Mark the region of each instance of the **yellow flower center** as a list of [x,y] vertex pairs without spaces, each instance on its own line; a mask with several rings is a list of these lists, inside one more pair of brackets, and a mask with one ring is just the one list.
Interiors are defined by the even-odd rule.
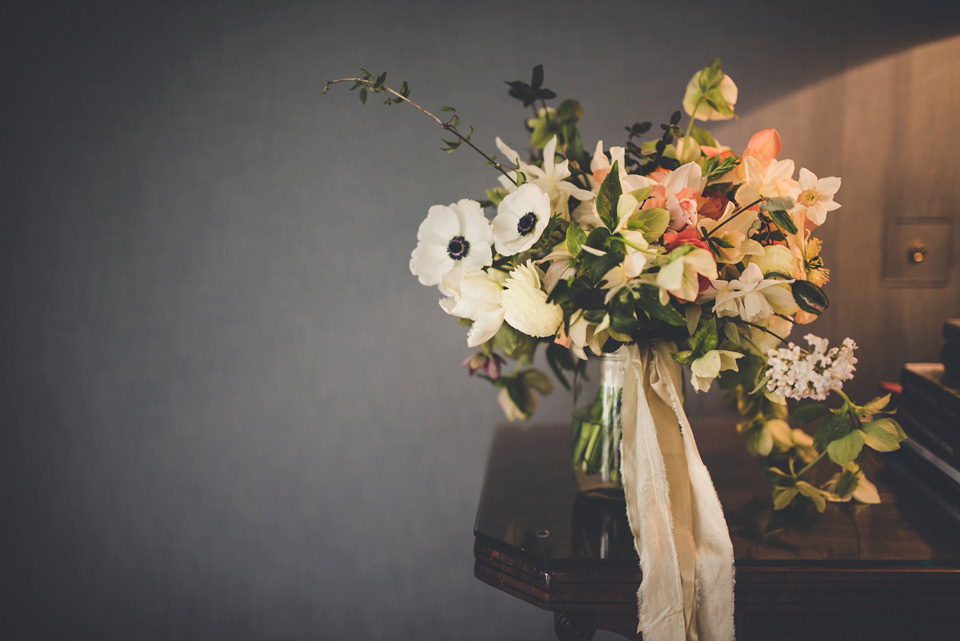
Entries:
[[807,189],[800,194],[798,198],[798,202],[805,205],[810,206],[816,203],[818,199],[818,195],[816,191],[812,189]]

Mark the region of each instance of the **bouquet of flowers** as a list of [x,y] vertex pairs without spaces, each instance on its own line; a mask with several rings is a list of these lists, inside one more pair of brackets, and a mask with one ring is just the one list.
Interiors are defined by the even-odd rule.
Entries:
[[[728,392],[744,419],[736,426],[751,453],[762,459],[779,510],[801,495],[823,510],[827,501],[880,501],[857,461],[864,446],[883,452],[897,449],[906,435],[885,411],[887,396],[857,406],[840,389],[855,371],[854,341],[830,348],[826,340],[807,334],[807,347],[783,343],[795,324],[808,324],[829,306],[823,286],[829,279],[816,232],[834,209],[841,178],[819,176],[781,156],[781,138],[775,129],[759,131],[737,152],[719,142],[699,123],[733,118],[738,89],[717,60],[691,77],[682,99],[682,107],[655,131],[649,121],[631,124],[622,146],[584,145],[577,128],[583,111],[575,99],[548,106],[557,93],[544,87],[543,67],[535,66],[530,82],[508,82],[509,94],[528,108],[529,153],[522,154],[497,138],[498,157],[481,151],[464,129],[456,109],[442,106],[443,118],[412,102],[406,81],[398,90],[386,86],[386,74],[334,80],[324,86],[350,80],[363,102],[378,93],[390,104],[409,103],[446,131],[445,151],[471,146],[501,176],[482,199],[432,206],[419,228],[409,268],[423,285],[439,287],[441,308],[467,326],[467,345],[478,350],[464,362],[465,368],[499,387],[499,402],[509,419],[528,419],[537,407],[537,395],[552,391],[550,379],[530,364],[539,345],[545,346],[547,362],[562,385],[590,354],[611,353],[628,344],[667,343],[676,362],[689,367],[693,388],[704,392],[716,379]],[[826,457],[836,465],[836,474],[824,484],[810,481],[810,469]],[[788,399],[817,401],[788,412]],[[841,401],[835,409],[820,403],[832,393]],[[812,435],[798,427],[820,421]],[[503,370],[508,359],[518,363],[512,374]]]

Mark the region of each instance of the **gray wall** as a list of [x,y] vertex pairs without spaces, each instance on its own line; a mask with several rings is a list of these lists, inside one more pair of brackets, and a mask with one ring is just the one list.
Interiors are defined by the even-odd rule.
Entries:
[[[779,126],[786,154],[822,175],[842,174],[841,208],[826,227],[835,308],[813,329],[837,339],[852,334],[864,347],[859,389],[870,392],[880,377],[895,378],[900,362],[935,358],[941,319],[960,313],[960,275],[955,264],[943,288],[894,290],[880,280],[880,218],[921,213],[956,217],[959,21],[937,3],[771,3],[587,2],[352,2],[28,3],[6,8],[0,28],[3,134],[0,144],[0,361],[3,389],[0,402],[0,637],[20,639],[548,639],[550,616],[477,582],[472,575],[472,523],[493,426],[501,420],[491,389],[457,369],[467,352],[463,332],[406,270],[417,226],[430,205],[481,194],[496,176],[466,151],[444,156],[431,123],[408,108],[360,107],[344,90],[320,97],[321,81],[366,67],[407,79],[425,105],[456,104],[488,149],[495,134],[523,146],[522,112],[501,81],[525,77],[534,63],[545,63],[548,87],[584,101],[583,138],[622,141],[622,124],[672,113],[690,74],[719,55],[741,89],[740,120],[717,128],[724,140],[739,148],[755,128]],[[543,410],[542,420],[564,420],[568,400],[556,393]],[[691,400],[694,414],[715,410],[715,397]]]

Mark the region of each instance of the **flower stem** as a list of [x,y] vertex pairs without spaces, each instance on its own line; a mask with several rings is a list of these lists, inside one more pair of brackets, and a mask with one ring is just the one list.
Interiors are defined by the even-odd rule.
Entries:
[[803,475],[819,462],[826,455],[826,451],[819,454],[815,459],[803,468],[799,472],[795,474],[795,478],[799,478]]
[[[516,184],[518,184],[517,179],[511,176],[505,167],[480,149],[458,130],[452,121],[445,121],[392,88],[385,85],[378,90],[373,91],[383,91],[392,95],[415,108],[433,120],[443,129],[450,132],[458,138],[461,142],[466,144],[480,155],[494,168]],[[330,85],[345,82],[359,83],[373,90],[374,81],[362,78],[348,77],[331,80],[324,83],[324,89]]]
[[738,320],[734,320],[734,322],[741,323],[753,327],[762,331],[778,339],[782,342],[786,340],[785,338],[758,324],[754,323],[740,319]]

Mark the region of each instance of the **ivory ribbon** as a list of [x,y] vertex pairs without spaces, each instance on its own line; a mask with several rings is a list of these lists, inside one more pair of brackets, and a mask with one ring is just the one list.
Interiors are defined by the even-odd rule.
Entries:
[[629,521],[642,570],[642,581],[638,591],[639,629],[645,641],[731,641],[734,637],[734,570],[733,549],[722,508],[708,471],[701,459],[683,405],[681,368],[671,357],[669,344],[656,342],[651,345],[629,345],[625,374],[622,413],[621,470]]

